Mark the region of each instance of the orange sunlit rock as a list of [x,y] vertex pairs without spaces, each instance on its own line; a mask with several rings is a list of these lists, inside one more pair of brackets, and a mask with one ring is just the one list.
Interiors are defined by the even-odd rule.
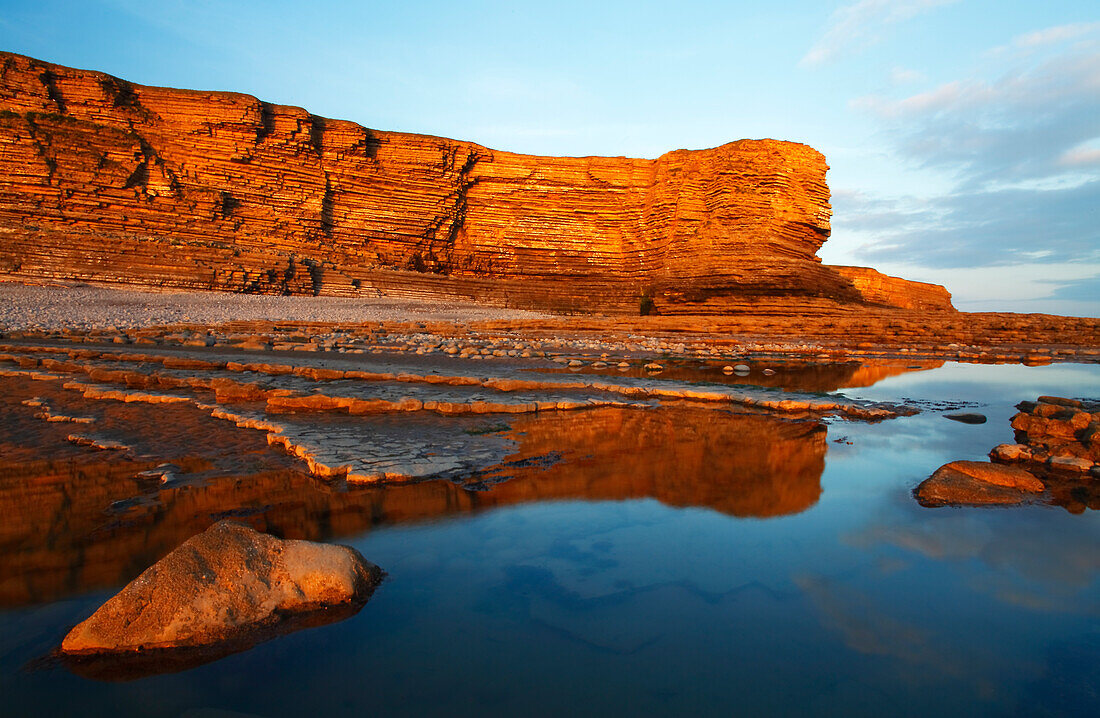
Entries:
[[240,94],[140,86],[99,72],[68,68],[9,53],[0,53],[0,229],[0,272],[19,278],[65,278],[145,286],[294,294],[354,295],[377,290],[408,296],[449,296],[555,309],[606,312],[715,313],[740,312],[766,298],[781,298],[788,314],[864,303],[951,311],[946,291],[877,275],[875,281],[821,264],[816,253],[829,235],[831,211],[824,156],[806,145],[772,140],[743,140],[704,150],[668,152],[656,159],[536,157],[492,150],[469,142],[371,129]]

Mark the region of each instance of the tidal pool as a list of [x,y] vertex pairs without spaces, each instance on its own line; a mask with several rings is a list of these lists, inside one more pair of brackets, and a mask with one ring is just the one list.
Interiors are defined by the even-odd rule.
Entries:
[[[235,445],[179,408],[162,407],[165,419],[206,434],[176,480],[154,485],[130,471],[81,465],[70,456],[44,457],[36,473],[0,473],[6,527],[0,535],[0,713],[11,715],[151,716],[447,715],[1097,715],[1100,703],[1100,513],[1085,506],[1032,505],[1014,508],[921,508],[910,492],[937,467],[955,459],[982,459],[994,445],[1012,440],[1013,404],[1039,396],[1100,397],[1100,366],[1068,364],[1039,367],[950,364],[889,376],[868,387],[839,389],[847,397],[914,403],[922,413],[876,423],[782,419],[685,405],[468,420],[455,435],[494,464],[485,472],[382,488],[323,485],[268,451],[263,441]],[[162,554],[222,516],[237,516],[275,534],[351,544],[390,574],[364,609],[344,622],[293,633],[191,670],[119,682],[88,680],[45,658],[70,628]],[[959,407],[988,415],[988,423],[968,426],[942,417]],[[153,429],[139,440],[171,444],[172,432]],[[98,420],[106,428],[127,418],[108,406]],[[393,427],[364,428],[376,443]]]

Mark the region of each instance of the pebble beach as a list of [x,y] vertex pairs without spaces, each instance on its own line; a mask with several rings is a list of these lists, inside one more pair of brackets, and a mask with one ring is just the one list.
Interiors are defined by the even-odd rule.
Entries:
[[183,323],[213,325],[225,322],[269,320],[307,322],[452,321],[519,320],[543,317],[541,313],[450,301],[413,300],[388,297],[351,298],[260,295],[214,292],[154,292],[70,283],[32,285],[0,281],[0,330],[39,331],[109,329],[127,329]]

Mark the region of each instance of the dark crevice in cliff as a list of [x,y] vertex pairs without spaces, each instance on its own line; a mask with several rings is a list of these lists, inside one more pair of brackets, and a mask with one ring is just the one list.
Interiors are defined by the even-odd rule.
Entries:
[[54,102],[57,108],[58,112],[62,114],[66,112],[65,101],[56,83],[57,76],[50,70],[46,69],[38,76],[43,84],[50,100]]
[[325,179],[325,189],[322,198],[320,218],[321,224],[321,231],[324,237],[331,239],[335,226],[334,208],[335,202],[335,191],[330,174],[324,167],[323,153],[324,135],[326,124],[326,119],[315,115],[309,115],[310,123],[309,130],[311,146],[319,158],[322,158],[321,169]]
[[445,147],[440,161],[438,167],[443,174],[447,174],[454,171],[459,149],[458,145],[451,145]]
[[325,129],[325,119],[314,115],[310,115],[310,143],[317,155],[321,156],[323,149],[323,137]]
[[453,250],[455,242],[460,232],[464,229],[468,206],[468,192],[481,180],[470,176],[477,163],[484,158],[491,161],[491,157],[472,151],[467,157],[458,174],[458,184],[456,195],[454,220],[451,225],[445,240],[446,245]]
[[322,198],[321,217],[321,230],[325,237],[331,238],[334,227],[334,214],[335,192],[332,186],[331,179],[325,171],[325,190]]
[[366,128],[360,128],[362,133],[362,139],[356,142],[351,149],[362,149],[365,157],[372,160],[376,159],[381,142],[374,132]]
[[226,282],[224,287],[243,294],[278,294],[283,296],[309,294],[317,295],[321,289],[322,276],[321,268],[315,260],[306,257],[300,262],[309,278],[306,282],[296,256],[292,255],[278,258],[279,263],[285,261],[285,265],[277,265],[257,270],[242,270],[240,274],[241,278],[232,284]]
[[155,166],[159,168],[166,179],[173,194],[180,198],[183,193],[182,187],[175,173],[146,140],[135,132],[131,132],[133,137],[139,143],[141,163],[136,167],[127,180],[124,187],[128,189],[140,186],[147,194],[150,177],[150,169]]
[[303,262],[309,274],[312,287],[312,292],[314,296],[318,296],[321,292],[323,280],[323,269],[320,263],[310,258],[304,258]]
[[257,143],[261,142],[271,134],[274,128],[274,108],[270,103],[259,101],[259,108],[260,120],[259,125],[256,130],[256,139]]
[[[447,275],[455,271],[455,245],[464,231],[468,207],[468,192],[479,182],[478,178],[471,177],[471,173],[478,162],[483,159],[491,160],[491,156],[471,150],[460,167],[455,170],[458,158],[459,148],[455,146],[446,149],[439,165],[445,174],[455,173],[454,191],[446,197],[447,210],[433,218],[416,247],[416,251],[407,260],[404,268],[413,271]],[[477,271],[481,267],[464,267]]]
[[123,188],[130,189],[139,186],[145,187],[148,182],[148,167],[146,163],[142,162],[133,171],[127,179]]
[[55,175],[57,171],[57,160],[49,154],[48,149],[50,142],[45,132],[41,131],[35,121],[33,113],[28,113],[25,118],[30,138],[37,151],[48,169],[47,182],[51,187],[54,183]]
[[800,227],[805,230],[818,236],[822,245],[831,235],[831,230],[821,227],[816,224],[809,222],[792,222],[791,224],[795,226]]
[[241,202],[237,199],[228,191],[222,190],[220,193],[219,201],[215,218],[227,219],[231,217],[234,211],[241,206]]
[[133,84],[127,81],[109,75],[100,79],[99,84],[107,99],[111,101],[115,108],[128,108],[136,110],[145,111],[139,100]]

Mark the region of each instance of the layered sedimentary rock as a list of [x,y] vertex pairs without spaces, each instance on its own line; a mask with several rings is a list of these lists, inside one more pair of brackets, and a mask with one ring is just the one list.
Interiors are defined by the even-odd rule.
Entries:
[[517,155],[443,138],[373,130],[239,94],[143,87],[97,72],[71,69],[0,52],[0,272],[19,278],[59,278],[178,288],[305,294],[350,294],[373,291],[410,296],[447,296],[567,310],[637,312],[642,305],[666,313],[715,313],[741,309],[763,298],[798,298],[793,307],[861,303],[950,309],[942,295],[929,303],[922,288],[911,299],[902,279],[871,284],[821,264],[815,254],[829,234],[830,209],[824,156],[804,145],[770,140],[743,140],[707,150],[670,152],[654,160],[598,157],[566,158]]
[[915,310],[951,311],[953,307],[950,294],[943,286],[901,279],[885,275],[870,268],[847,266],[835,266],[831,268],[850,280],[866,301],[877,304]]

